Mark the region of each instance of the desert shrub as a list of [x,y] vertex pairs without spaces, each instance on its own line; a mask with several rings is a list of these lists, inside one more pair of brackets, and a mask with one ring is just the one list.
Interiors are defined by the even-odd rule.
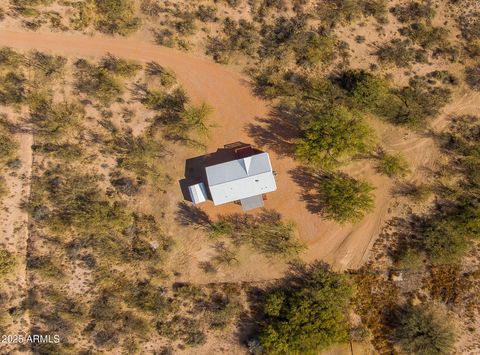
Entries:
[[156,17],[160,15],[161,13],[167,11],[162,7],[160,3],[155,0],[142,0],[140,4],[140,9],[142,13],[149,16]]
[[411,62],[415,60],[415,52],[410,46],[410,41],[396,38],[391,40],[391,41],[383,44],[379,47],[375,53],[381,63],[392,64],[398,67],[404,68],[409,66]]
[[97,177],[86,174],[77,174],[65,167],[57,167],[47,171],[43,175],[36,178],[34,182],[34,191],[29,209],[32,213],[46,202],[51,206],[48,215],[41,221],[54,233],[64,233],[70,229],[82,233],[93,233],[99,235],[123,230],[132,223],[132,218],[119,204],[108,200],[97,185]]
[[0,168],[5,163],[10,160],[14,158],[19,146],[18,142],[8,136],[7,135],[0,132]]
[[289,18],[283,16],[277,17],[272,24],[264,24],[261,29],[261,45],[259,52],[260,57],[269,56],[279,58],[283,56],[291,46],[291,45],[296,43],[297,36],[305,35],[305,32],[307,24],[306,16],[300,16]]
[[0,67],[5,68],[13,69],[17,69],[23,65],[25,65],[27,61],[26,57],[16,52],[10,48],[6,47],[2,47],[1,49],[0,47]]
[[61,75],[67,62],[66,58],[61,56],[51,55],[43,53],[36,51],[34,51],[30,57],[30,62],[29,64],[41,70],[46,77],[55,78]]
[[176,42],[174,33],[169,29],[162,29],[158,30],[155,30],[153,33],[155,40],[155,42],[159,45],[172,48],[173,47],[174,47]]
[[109,34],[115,34],[126,35],[136,30],[140,25],[140,19],[134,16],[134,3],[130,0],[95,0],[95,5],[98,16],[96,23],[97,30]]
[[0,202],[1,202],[3,198],[7,195],[9,190],[8,190],[5,179],[3,176],[0,176]]
[[379,156],[379,161],[377,167],[379,172],[386,175],[390,177],[401,177],[405,175],[408,171],[408,163],[402,155],[398,154],[389,154],[382,151]]
[[142,178],[157,179],[161,176],[161,172],[159,169],[159,165],[160,159],[164,157],[166,153],[165,149],[158,139],[152,136],[141,135],[136,137],[130,132],[124,132],[115,136],[112,148],[118,155],[118,167],[135,172],[137,176]]
[[[31,106],[30,115],[30,122],[35,124],[36,132],[43,142],[58,143],[65,143],[73,139],[78,139],[82,128],[85,114],[84,108],[79,103],[66,101],[59,103],[54,103],[46,100],[42,100]],[[63,146],[68,149],[73,147]]]
[[296,155],[298,159],[312,166],[324,169],[333,169],[347,162],[357,155],[368,152],[373,134],[371,130],[363,121],[361,117],[357,117],[347,109],[341,106],[337,106],[329,109],[310,112],[305,115],[301,124],[301,133],[302,137],[296,142]]
[[142,67],[140,64],[133,61],[129,61],[121,58],[116,57],[111,54],[106,55],[108,56],[103,57],[100,62],[99,67],[104,69],[116,75],[124,77],[129,78],[133,77]]
[[337,24],[342,23],[350,23],[361,15],[362,11],[360,1],[348,0],[327,0],[318,3],[316,10],[321,20],[333,27]]
[[451,96],[451,92],[448,88],[438,87],[433,87],[429,86],[423,82],[411,80],[409,86],[398,89],[391,90],[392,95],[388,95],[384,101],[379,103],[377,113],[393,123],[413,127],[424,127],[428,120],[437,116],[442,108],[449,102]]
[[332,272],[322,266],[312,266],[303,277],[303,281],[295,288],[280,289],[267,295],[263,307],[266,319],[262,322],[259,336],[260,342],[265,351],[272,354],[297,353],[316,353],[332,344],[345,342],[349,339],[347,313],[352,295],[352,287],[346,275]]
[[412,22],[422,20],[428,20],[432,19],[435,15],[435,11],[432,6],[431,2],[422,2],[412,1],[404,5],[397,5],[391,8],[391,13],[401,22]]
[[176,15],[176,19],[173,24],[173,25],[177,32],[183,35],[191,35],[195,33],[197,27],[196,24],[196,16],[194,12],[186,11],[180,11],[175,14]]
[[133,214],[133,224],[123,231],[123,234],[128,237],[131,242],[130,252],[132,257],[138,260],[153,260],[157,263],[162,261],[161,258],[164,254],[166,252],[170,251],[173,243],[172,239],[162,233],[156,220],[152,215]]
[[452,326],[450,318],[443,309],[436,305],[419,305],[417,306],[408,306],[397,313],[398,323],[395,333],[395,336],[403,351],[413,354],[452,354],[455,338],[455,330]]
[[227,63],[232,55],[235,53],[241,53],[251,56],[255,53],[256,45],[259,40],[258,32],[254,24],[243,19],[241,19],[237,22],[229,18],[225,18],[222,29],[224,36],[210,37],[207,44],[207,54],[212,56],[216,62]]
[[335,41],[332,37],[312,32],[306,32],[299,35],[293,46],[297,58],[296,60],[298,64],[304,65],[327,64],[332,62],[336,57],[336,45]]
[[321,179],[318,187],[321,201],[324,206],[322,211],[325,216],[334,220],[340,223],[357,222],[363,218],[365,214],[371,211],[374,205],[374,200],[372,195],[373,187],[367,182],[355,179],[343,174],[326,175]]
[[168,314],[171,309],[169,302],[167,298],[164,294],[164,290],[153,286],[149,283],[145,281],[137,283],[131,290],[131,292],[127,301],[132,306],[141,310],[147,312],[157,315],[164,315]]
[[148,62],[146,68],[145,73],[152,77],[157,77],[159,80],[161,85],[167,88],[169,88],[176,83],[176,77],[175,73],[165,68],[159,64],[155,62]]
[[22,103],[26,100],[27,90],[26,83],[27,85],[27,80],[25,76],[20,73],[9,72],[4,75],[0,75],[0,103],[4,105],[18,105]]
[[193,347],[203,345],[206,341],[206,335],[202,331],[198,320],[191,318],[183,317],[178,315],[167,321],[162,320],[156,323],[156,328],[159,335],[166,337],[172,340],[180,340],[187,345]]
[[11,272],[14,267],[16,263],[14,256],[12,254],[5,250],[0,250],[0,278],[2,278],[6,276]]
[[98,66],[94,65],[82,59],[76,62],[75,65],[77,69],[77,75],[75,85],[76,89],[80,92],[91,96],[99,100],[102,104],[107,105],[111,103],[112,101],[123,93],[123,88],[121,83],[110,71]]
[[363,0],[360,1],[362,13],[366,16],[371,16],[375,18],[379,23],[388,23],[387,14],[387,2],[384,0]]
[[62,279],[65,275],[65,270],[59,265],[54,262],[50,256],[44,255],[46,256],[32,256],[27,259],[27,268],[38,271],[44,276],[54,279]]
[[426,74],[426,78],[439,80],[443,84],[450,85],[454,85],[452,86],[458,85],[459,81],[457,77],[446,70],[436,70]]
[[480,187],[480,154],[478,144],[480,137],[480,118],[476,116],[466,115],[453,117],[448,131],[444,133],[444,142],[443,146],[448,152],[454,156],[454,164],[466,178],[467,186],[475,188]]
[[282,221],[280,214],[274,211],[264,210],[261,214],[254,216],[246,214],[236,214],[221,216],[217,222],[213,223],[207,228],[216,236],[226,235],[232,238],[233,242],[238,245],[246,243],[250,245],[256,250],[267,255],[289,258],[296,256],[302,248],[301,244],[295,239],[294,224]]
[[435,46],[445,46],[446,42],[446,38],[448,34],[448,30],[442,27],[435,27],[428,24],[420,23],[414,23],[405,28],[400,29],[400,33],[410,38],[413,42],[418,44],[424,48],[429,49]]
[[177,122],[169,122],[165,130],[165,135],[171,139],[181,141],[195,145],[202,144],[203,139],[207,136],[209,128],[208,119],[213,110],[210,106],[205,103],[203,103],[198,106],[187,106],[184,111],[180,113]]
[[463,38],[469,42],[480,39],[480,13],[473,11],[469,13],[459,16],[457,20],[462,34]]
[[480,64],[478,64],[473,66],[465,68],[466,81],[469,86],[472,90],[479,91],[480,91]]
[[416,249],[408,248],[400,254],[396,261],[396,267],[403,268],[409,270],[417,270],[424,266],[424,255]]
[[199,19],[203,22],[215,22],[217,19],[216,15],[217,11],[216,7],[202,4],[203,5],[199,5],[196,14]]
[[5,18],[6,17],[4,8],[2,7],[0,7],[0,21],[3,21]]

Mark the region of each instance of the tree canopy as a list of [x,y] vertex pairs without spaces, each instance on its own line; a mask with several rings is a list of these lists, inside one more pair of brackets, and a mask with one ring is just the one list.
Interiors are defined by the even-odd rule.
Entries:
[[313,354],[335,343],[348,341],[348,323],[346,315],[353,292],[352,287],[346,275],[334,273],[322,266],[314,266],[309,270],[304,283],[301,287],[291,290],[279,290],[268,295],[264,305],[265,320],[260,333],[260,342],[263,348],[270,354],[300,353],[307,354]]

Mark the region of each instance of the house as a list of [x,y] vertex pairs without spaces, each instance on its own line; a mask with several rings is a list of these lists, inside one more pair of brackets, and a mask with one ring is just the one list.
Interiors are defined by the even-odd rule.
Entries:
[[205,181],[189,186],[188,188],[191,200],[195,205],[204,202],[209,199],[213,201],[214,205],[220,205],[232,202],[240,203],[244,211],[262,207],[267,193],[272,192],[276,190],[275,174],[272,167],[268,153],[264,152],[242,143],[235,143],[235,144],[225,146],[226,150],[232,153],[228,160],[214,164],[205,166]]

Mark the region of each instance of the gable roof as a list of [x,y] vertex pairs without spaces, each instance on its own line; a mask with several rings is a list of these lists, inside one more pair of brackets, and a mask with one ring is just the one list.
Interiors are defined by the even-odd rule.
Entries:
[[261,153],[252,156],[206,167],[206,172],[208,184],[214,205],[222,204],[255,196],[274,191],[276,190],[276,185],[268,153]]

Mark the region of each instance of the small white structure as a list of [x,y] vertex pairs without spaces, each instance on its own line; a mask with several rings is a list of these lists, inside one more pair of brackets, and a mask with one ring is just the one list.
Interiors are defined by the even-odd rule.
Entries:
[[204,183],[197,183],[199,184],[192,185],[188,187],[191,199],[193,204],[195,205],[206,201],[207,199],[207,192]]
[[248,210],[263,206],[263,195],[276,190],[276,184],[271,164],[268,153],[262,152],[250,156],[206,167],[206,174],[211,197],[215,205],[219,205],[236,201],[240,201],[244,210]]

